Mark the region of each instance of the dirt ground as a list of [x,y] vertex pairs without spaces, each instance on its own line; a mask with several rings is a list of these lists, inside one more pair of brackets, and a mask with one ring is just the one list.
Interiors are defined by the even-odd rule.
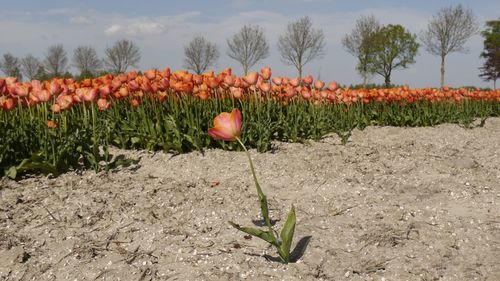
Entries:
[[228,220],[251,226],[259,217],[259,208],[253,183],[244,153],[213,150],[177,155],[139,151],[113,151],[140,160],[137,164],[108,173],[70,172],[55,179],[41,176],[31,177],[16,182],[4,178],[0,180],[0,280],[388,280],[500,280],[500,118],[487,120],[485,127],[470,129],[448,124],[430,128],[369,127],[363,131],[355,131],[347,145],[343,146],[335,134],[309,144],[275,143],[273,151],[261,154],[251,151],[261,185],[269,199],[272,218],[278,220],[275,227],[279,230],[292,204],[296,207],[297,223],[294,245],[301,240],[295,254],[298,262],[285,265],[272,260],[278,255],[260,239],[248,239],[229,225]]

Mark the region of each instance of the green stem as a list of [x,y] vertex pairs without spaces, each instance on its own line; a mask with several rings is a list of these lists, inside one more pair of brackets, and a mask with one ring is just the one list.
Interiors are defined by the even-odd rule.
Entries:
[[275,246],[279,247],[279,244],[274,234],[269,216],[268,206],[267,199],[262,190],[258,182],[252,160],[249,152],[246,148],[242,141],[237,137],[235,138],[244,150],[246,154],[249,161],[250,167],[256,187],[257,191],[257,193],[261,206],[261,213],[267,227],[268,227],[269,231],[273,238]]

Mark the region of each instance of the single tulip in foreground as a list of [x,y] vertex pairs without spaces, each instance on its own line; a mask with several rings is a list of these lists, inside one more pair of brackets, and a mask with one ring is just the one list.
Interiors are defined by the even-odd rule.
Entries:
[[295,210],[293,206],[288,215],[279,237],[276,237],[275,232],[272,227],[271,221],[269,217],[269,210],[267,200],[258,182],[252,160],[248,151],[240,139],[242,120],[241,110],[237,109],[233,109],[231,113],[224,112],[218,115],[214,120],[214,127],[208,129],[208,134],[215,139],[227,141],[236,141],[241,145],[245,152],[249,161],[250,167],[256,187],[261,210],[261,214],[267,228],[266,232],[260,229],[248,227],[243,227],[231,221],[229,222],[232,226],[241,231],[251,235],[262,239],[276,247],[279,255],[284,263],[290,263],[290,250],[293,238],[296,222],[296,217]]
[[231,141],[236,141],[239,136],[240,136],[242,123],[242,117],[241,113],[239,109],[233,109],[231,113],[224,112],[218,115],[214,120],[214,127],[208,129],[209,135],[218,140]]

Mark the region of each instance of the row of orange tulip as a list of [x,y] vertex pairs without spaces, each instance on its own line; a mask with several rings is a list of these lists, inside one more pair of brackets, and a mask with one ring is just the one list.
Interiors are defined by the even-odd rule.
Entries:
[[0,78],[0,107],[4,110],[11,110],[19,104],[26,106],[32,106],[41,103],[50,101],[52,111],[56,113],[69,108],[74,104],[79,103],[97,102],[99,109],[104,110],[111,106],[110,100],[128,98],[133,106],[139,106],[145,96],[162,101],[169,95],[192,95],[202,100],[216,97],[229,96],[239,99],[243,99],[256,95],[261,98],[268,97],[286,102],[295,99],[310,100],[317,103],[344,103],[349,104],[355,102],[369,103],[373,101],[380,102],[400,102],[411,103],[421,100],[432,101],[430,102],[449,100],[458,102],[465,99],[479,100],[500,101],[500,91],[484,91],[477,89],[471,90],[463,88],[455,89],[436,89],[432,88],[414,89],[403,87],[388,89],[359,89],[339,88],[336,82],[327,83],[315,79],[310,75],[303,78],[271,77],[271,70],[268,66],[261,69],[260,73],[252,72],[242,78],[233,75],[230,68],[224,70],[218,74],[210,72],[200,75],[193,74],[186,71],[171,72],[168,67],[162,70],[150,69],[141,75],[134,71],[124,74],[113,75],[109,74],[93,79],[88,79],[78,82],[71,79],[62,79],[58,78],[42,82],[35,80],[28,82],[19,82],[15,77]]

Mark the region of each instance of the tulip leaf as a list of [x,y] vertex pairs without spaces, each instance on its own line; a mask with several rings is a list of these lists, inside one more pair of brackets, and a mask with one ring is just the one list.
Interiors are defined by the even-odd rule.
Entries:
[[260,238],[265,241],[277,247],[278,247],[276,240],[276,239],[272,233],[268,231],[264,231],[259,229],[248,227],[242,227],[239,225],[233,222],[229,221],[230,224],[237,229],[241,231],[256,237]]
[[280,235],[282,242],[282,243],[279,249],[279,253],[285,263],[289,263],[289,255],[292,242],[296,223],[296,216],[294,208],[292,204],[292,208],[287,217],[287,218]]

